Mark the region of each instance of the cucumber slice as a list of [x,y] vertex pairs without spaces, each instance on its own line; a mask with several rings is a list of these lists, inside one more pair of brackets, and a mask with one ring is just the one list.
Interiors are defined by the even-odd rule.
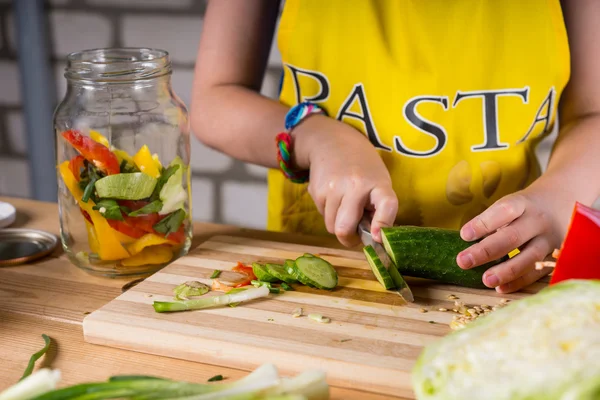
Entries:
[[267,263],[265,266],[268,273],[279,280],[283,281],[287,283],[293,283],[297,282],[294,276],[288,274],[286,270],[283,265],[275,264],[271,264]]
[[124,173],[109,175],[98,180],[95,184],[96,190],[100,198],[106,198],[128,200],[138,200],[148,198],[152,193],[158,180],[141,172],[136,173]]
[[320,289],[330,290],[336,288],[338,281],[338,276],[336,271],[330,263],[325,260],[310,254],[306,254],[295,260],[294,268],[295,275],[300,282],[306,285]]
[[[381,261],[375,250],[372,246],[369,245],[365,247],[364,246],[363,251],[370,266],[375,276],[381,285],[387,290],[392,289],[396,287],[395,283],[390,274]],[[400,276],[397,270],[394,267],[394,271]],[[393,268],[390,266],[390,270]]]
[[278,281],[278,279],[270,274],[268,272],[265,265],[264,265],[257,263],[252,263],[253,272],[260,281],[269,282],[273,283]]

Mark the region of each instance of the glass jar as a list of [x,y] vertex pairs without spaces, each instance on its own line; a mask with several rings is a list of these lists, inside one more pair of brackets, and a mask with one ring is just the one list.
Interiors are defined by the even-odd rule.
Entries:
[[147,275],[160,269],[189,250],[192,234],[191,213],[190,154],[189,121],[186,107],[173,91],[170,83],[171,67],[168,53],[162,50],[142,48],[89,49],[69,55],[65,75],[67,82],[66,95],[54,113],[58,184],[58,199],[62,245],[70,260],[77,266],[93,274],[116,277],[122,276]]

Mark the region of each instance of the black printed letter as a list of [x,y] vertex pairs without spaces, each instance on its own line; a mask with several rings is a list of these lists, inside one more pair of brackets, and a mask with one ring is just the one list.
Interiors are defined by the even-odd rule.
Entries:
[[526,104],[528,100],[529,86],[522,89],[509,89],[494,91],[484,91],[462,92],[458,91],[452,107],[455,107],[462,99],[470,97],[479,97],[483,98],[483,112],[484,132],[485,140],[483,144],[471,147],[471,151],[477,151],[494,150],[508,148],[508,144],[500,142],[498,124],[497,107],[498,109],[497,97],[505,95],[520,96]]
[[410,156],[421,157],[428,157],[439,153],[445,146],[447,139],[447,135],[445,131],[442,127],[424,119],[423,117],[419,115],[416,109],[417,105],[421,102],[434,102],[442,104],[444,111],[448,109],[448,97],[428,97],[416,97],[407,102],[404,108],[404,116],[411,125],[423,132],[434,137],[437,142],[436,146],[431,150],[423,152],[419,152],[411,150],[405,147],[399,136],[395,136],[394,141],[396,150],[400,153]]
[[[541,133],[542,134],[546,133],[551,118],[553,113],[554,99],[555,90],[552,86],[548,95],[541,105],[537,112],[536,116],[530,128],[522,139],[521,139],[516,143],[521,143],[525,141],[529,136],[533,130],[536,125],[540,122],[544,121],[544,128]],[[539,116],[547,105],[547,109],[545,114],[543,117]]]
[[[363,85],[360,83],[355,85],[353,90],[342,105],[336,118],[341,121],[346,117],[349,118],[354,118],[363,122],[367,136],[371,143],[377,148],[388,151],[392,150],[383,144],[379,138],[371,117],[370,112],[364,91]],[[362,115],[347,111],[350,109],[356,98],[358,99]]]
[[[297,104],[298,104],[304,101],[315,102],[325,101],[328,98],[330,89],[329,87],[329,83],[326,76],[318,72],[302,69],[292,66],[288,64],[285,64],[290,70],[293,78]],[[319,84],[321,89],[319,93],[311,97],[303,97],[301,94],[299,80],[298,75],[305,75],[316,80]]]

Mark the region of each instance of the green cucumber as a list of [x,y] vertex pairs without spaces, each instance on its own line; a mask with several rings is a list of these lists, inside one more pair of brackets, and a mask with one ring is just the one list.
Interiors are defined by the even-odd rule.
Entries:
[[286,270],[283,265],[267,263],[265,266],[268,273],[269,274],[274,277],[278,280],[288,283],[294,283],[298,281],[294,276],[290,275]]
[[296,259],[293,268],[296,278],[303,284],[320,289],[330,290],[336,288],[338,281],[338,276],[336,271],[330,263],[323,259],[310,254],[304,254],[304,255]]
[[139,172],[135,173],[124,173],[109,175],[100,179],[94,184],[99,198],[105,198],[127,200],[139,200],[147,198],[151,196],[157,183],[156,179],[144,173]]
[[260,281],[269,282],[273,283],[278,281],[278,279],[270,274],[269,274],[265,265],[258,263],[252,263],[252,266],[253,272]]
[[364,246],[363,251],[370,266],[375,276],[381,285],[387,290],[395,288],[396,286],[390,274],[381,261],[375,250],[372,246],[369,245],[365,247]]
[[459,253],[475,243],[463,241],[458,231],[440,228],[408,226],[399,226],[381,229],[384,247],[402,275],[417,277],[435,280],[445,283],[474,288],[486,288],[482,281],[483,273],[488,269],[506,260],[507,256],[481,266],[466,270],[461,269],[456,262],[456,258]]

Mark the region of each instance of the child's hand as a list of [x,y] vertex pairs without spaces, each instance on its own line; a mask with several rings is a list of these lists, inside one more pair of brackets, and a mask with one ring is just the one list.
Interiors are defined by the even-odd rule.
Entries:
[[[380,227],[392,226],[395,220],[398,207],[397,196],[393,190],[390,175],[380,156],[366,137],[352,127],[341,124],[337,121],[330,120],[336,123],[329,125],[327,130],[321,130],[326,127],[322,124],[315,129],[319,131],[311,135],[306,131],[298,134],[298,145],[303,146],[300,140],[312,140],[310,147],[306,145],[310,168],[310,179],[308,189],[319,211],[323,215],[328,232],[335,234],[342,244],[349,247],[361,243],[357,233],[357,228],[365,209],[374,211],[371,227],[374,239],[381,242]],[[320,117],[316,116],[306,121],[305,130],[312,125]]]
[[502,198],[481,214],[463,226],[461,230],[461,237],[465,240],[470,241],[485,237],[482,241],[461,252],[457,258],[458,265],[464,269],[469,269],[499,258],[519,247],[520,253],[514,257],[486,271],[483,277],[483,283],[490,288],[495,288],[500,294],[516,291],[536,281],[548,273],[550,269],[535,270],[535,261],[541,261],[556,248],[560,247],[563,229],[561,228],[570,211],[568,200],[557,191],[534,189],[529,188]]

